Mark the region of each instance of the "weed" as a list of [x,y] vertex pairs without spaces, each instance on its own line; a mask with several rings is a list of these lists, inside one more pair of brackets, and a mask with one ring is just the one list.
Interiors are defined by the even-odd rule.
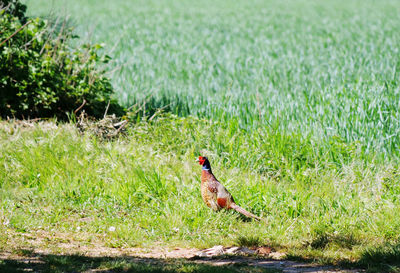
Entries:
[[259,246],[262,244],[262,240],[257,236],[255,235],[253,236],[238,236],[236,240],[235,241],[238,246],[250,247],[254,247]]
[[33,255],[31,254],[35,251],[33,249],[19,248],[14,250],[13,249],[13,253],[20,256],[28,256]]
[[370,266],[383,264],[390,265],[395,265],[400,266],[400,244],[386,243],[381,245],[369,247],[364,250],[362,254],[360,259],[359,264],[365,266]]

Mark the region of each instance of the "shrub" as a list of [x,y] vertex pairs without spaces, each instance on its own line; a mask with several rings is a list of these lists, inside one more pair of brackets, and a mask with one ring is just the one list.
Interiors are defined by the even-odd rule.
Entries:
[[6,12],[8,13],[19,18],[23,24],[24,23],[25,23],[27,18],[25,17],[26,5],[23,4],[18,1],[20,0],[0,0],[0,8],[1,8],[8,11]]
[[79,48],[70,48],[71,40],[75,38],[71,29],[62,29],[57,33],[53,33],[47,22],[40,19],[30,19],[24,24],[22,19],[24,8],[18,5],[18,1],[1,0],[0,4],[9,3],[8,8],[0,8],[0,112],[2,117],[13,116],[17,118],[51,117],[55,116],[62,119],[67,118],[67,114],[72,112],[85,102],[84,109],[90,115],[96,117],[102,117],[109,102],[109,113],[123,114],[123,108],[112,98],[113,90],[110,81],[105,75],[104,63],[108,62],[109,56],[101,56],[97,53],[101,45],[85,45]]

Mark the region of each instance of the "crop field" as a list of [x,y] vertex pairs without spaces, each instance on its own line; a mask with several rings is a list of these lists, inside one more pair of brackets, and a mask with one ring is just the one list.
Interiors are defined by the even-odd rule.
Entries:
[[129,106],[149,96],[153,98],[149,107],[163,107],[168,105],[173,113],[184,115],[188,114],[224,121],[237,116],[241,127],[276,126],[285,132],[295,131],[322,139],[329,136],[338,136],[346,141],[360,141],[369,152],[377,150],[387,153],[398,153],[400,142],[399,134],[400,122],[400,63],[399,58],[400,24],[400,4],[396,1],[345,1],[253,1],[136,1],[116,0],[112,2],[95,0],[80,1],[76,0],[27,0],[30,15],[59,16],[67,17],[82,39],[106,44],[106,52],[114,59],[110,70],[114,86],[121,102]]
[[[90,133],[80,134],[73,123],[0,121],[0,250],[27,244],[25,234],[67,234],[67,238],[88,246],[95,241],[114,248],[145,247],[156,245],[205,248],[216,245],[271,246],[287,254],[288,258],[364,267],[372,271],[394,271],[400,269],[400,174],[399,170],[400,124],[400,2],[387,0],[379,1],[301,1],[188,1],[67,0],[63,1],[26,0],[29,16],[43,16],[54,20],[67,18],[67,24],[74,27],[82,42],[105,43],[104,52],[112,57],[109,73],[119,101],[126,106],[140,105],[144,117],[128,127],[125,135],[113,140],[102,140]],[[239,205],[264,218],[263,222],[249,221],[230,211],[213,212],[204,205],[200,195],[200,166],[194,161],[200,153],[209,157],[215,174],[232,194]],[[164,108],[155,118],[145,115],[146,111],[152,114],[159,108]]]

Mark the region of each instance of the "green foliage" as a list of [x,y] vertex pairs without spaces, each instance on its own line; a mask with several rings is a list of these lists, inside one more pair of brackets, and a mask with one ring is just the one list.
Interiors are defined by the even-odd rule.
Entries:
[[22,23],[25,23],[27,19],[25,15],[26,9],[27,9],[26,5],[23,4],[19,1],[21,0],[0,0],[0,9],[4,9],[7,13],[17,17],[21,20]]
[[70,47],[71,40],[75,37],[70,29],[63,29],[58,33],[53,33],[47,22],[39,19],[30,19],[29,23],[23,27],[21,21],[4,10],[0,10],[1,15],[0,20],[0,67],[0,112],[2,117],[13,116],[20,118],[49,117],[56,116],[62,119],[66,119],[68,114],[75,110],[85,101],[84,109],[90,116],[101,117],[104,113],[108,102],[110,102],[109,113],[122,114],[122,109],[112,97],[113,90],[110,81],[105,75],[105,70],[101,65],[109,60],[109,56],[100,56],[98,52],[102,45],[85,45],[74,49]]
[[239,246],[250,247],[256,247],[261,245],[262,244],[262,240],[258,236],[254,235],[249,235],[251,236],[238,236],[236,240],[236,244]]

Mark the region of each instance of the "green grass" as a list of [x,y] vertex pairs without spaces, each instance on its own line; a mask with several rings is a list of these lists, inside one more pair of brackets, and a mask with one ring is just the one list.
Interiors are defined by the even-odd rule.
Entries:
[[[399,241],[400,219],[394,215],[400,210],[399,166],[394,161],[384,164],[371,160],[365,162],[363,153],[355,146],[347,144],[316,148],[315,143],[296,135],[282,135],[272,130],[259,130],[251,134],[247,131],[237,129],[237,123],[222,124],[191,118],[181,118],[165,115],[152,122],[142,122],[130,128],[127,136],[113,141],[102,141],[89,135],[80,136],[71,124],[58,125],[47,123],[25,128],[15,123],[2,122],[0,133],[0,216],[2,237],[7,247],[7,231],[34,233],[41,230],[59,233],[70,233],[83,238],[88,234],[99,236],[103,244],[113,247],[151,246],[156,242],[168,246],[192,246],[201,248],[216,245],[272,245],[289,253],[291,257],[312,258],[328,263],[359,260],[377,244],[394,244]],[[266,222],[244,221],[237,213],[229,211],[213,212],[203,204],[200,194],[200,167],[194,160],[200,152],[209,156],[215,174],[233,195],[239,205],[265,218]]]
[[182,115],[190,114],[222,121],[237,117],[242,128],[277,125],[282,132],[295,132],[321,139],[336,135],[348,142],[360,141],[366,150],[398,155],[400,141],[399,132],[400,123],[399,104],[400,57],[397,46],[400,42],[399,2],[394,0],[375,1],[371,0],[289,1],[258,0],[244,1],[157,1],[139,0],[133,1],[117,0],[113,2],[95,0],[82,2],[77,0],[27,0],[29,15],[47,15],[51,12],[56,15],[68,16],[70,24],[77,27],[77,31],[84,39],[104,43],[108,46],[107,52],[115,59],[110,68],[112,80],[121,102],[126,105],[131,105],[151,95],[153,99],[146,106],[151,108],[169,105],[169,111]]
[[[51,17],[50,12],[63,18],[68,15],[68,21],[85,40],[107,43],[106,53],[113,57],[109,73],[120,102],[127,106],[138,103],[145,114],[161,108],[180,117],[168,114],[150,122],[141,122],[130,128],[127,137],[110,142],[78,134],[71,124],[55,126],[48,123],[26,128],[10,123],[2,123],[0,131],[0,221],[7,224],[0,225],[0,246],[10,244],[7,230],[30,232],[41,230],[100,236],[106,246],[150,246],[157,242],[171,246],[195,246],[268,244],[288,252],[290,257],[320,261],[326,263],[350,263],[377,270],[383,264],[389,265],[383,271],[396,270],[399,258],[398,248],[400,221],[396,216],[400,208],[399,165],[400,129],[400,58],[398,47],[400,40],[400,3],[393,0],[261,1],[143,1],[64,1],[26,0],[29,14]],[[193,161],[200,153],[208,155],[216,175],[233,194],[239,205],[266,218],[267,222],[244,221],[234,212],[212,212],[202,203],[199,190],[200,167]]]

